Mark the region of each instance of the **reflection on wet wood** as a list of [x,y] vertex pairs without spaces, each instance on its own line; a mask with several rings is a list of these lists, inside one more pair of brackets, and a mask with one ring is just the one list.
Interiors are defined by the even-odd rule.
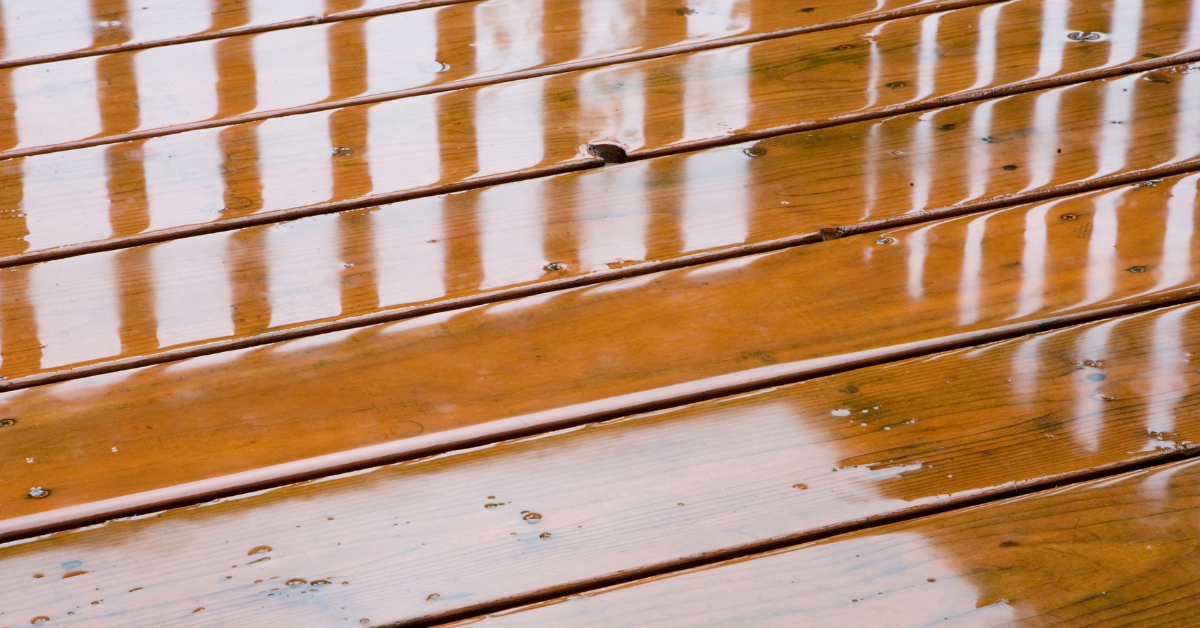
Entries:
[[[0,148],[22,154],[70,142],[152,135],[160,129],[219,124],[312,105],[367,98],[451,90],[456,86],[517,75],[544,74],[670,54],[676,51],[825,29],[871,20],[875,21],[996,0],[957,0],[930,7],[917,0],[822,0],[805,9],[775,3],[703,4],[691,9],[682,0],[589,0],[483,0],[336,23],[271,31],[216,41],[209,40],[65,61],[0,72],[0,79],[17,85],[12,96],[22,132],[0,136]],[[259,83],[260,99],[243,109],[215,111],[213,99],[218,88],[214,49],[228,46],[244,50],[232,74],[220,79]],[[126,129],[91,128],[83,121],[114,105],[139,110],[142,122]],[[39,106],[49,83],[78,92],[51,110]],[[355,90],[331,90],[330,85],[357,83]],[[99,93],[87,93],[89,80],[101,88]],[[64,113],[75,119],[72,125],[62,123]],[[345,55],[347,48],[365,53]]]
[[956,625],[1009,626],[1017,623],[1044,626],[1182,626],[1195,624],[1200,558],[1200,472],[1195,461],[1185,461],[961,511],[839,537],[835,539],[546,603],[521,611],[453,625],[502,626],[617,626],[653,617],[656,626],[710,626],[871,626],[886,616],[888,626],[924,626],[949,621]]
[[[888,221],[928,219],[944,212],[1015,203],[1040,194],[1200,165],[1200,97],[1200,74],[1179,67],[759,141],[444,196],[154,244],[131,250],[98,253],[7,270],[4,275],[29,287],[4,294],[4,325],[33,326],[57,312],[75,311],[72,321],[44,326],[36,342],[27,333],[3,339],[1,372],[10,387],[180,355],[186,346],[203,352],[278,339],[277,332],[303,333],[492,298],[526,287],[560,288],[577,281],[610,279],[646,263],[646,270],[732,251],[813,241],[821,228],[879,228]],[[111,216],[128,233],[145,227],[141,163],[120,161],[134,150],[120,145],[108,148],[113,183]],[[346,194],[363,193],[354,174],[370,166],[358,153],[339,157],[331,185]],[[357,146],[362,140],[357,109],[344,109],[329,117],[334,143]],[[1129,112],[1117,134],[1105,114],[1126,99]],[[247,187],[225,193],[227,205],[238,198],[261,198],[261,192]],[[82,344],[79,338],[121,337],[121,342]],[[144,306],[115,308],[102,305],[140,299]],[[44,345],[53,347],[54,358],[43,358]]]
[[[349,615],[376,625],[444,614],[721,552],[744,552],[766,542],[836,532],[841,526],[987,495],[1001,496],[1015,486],[1064,482],[1081,472],[1175,454],[1200,438],[1200,381],[1190,357],[1200,350],[1200,307],[1193,303],[934,356],[861,369],[779,388],[373,470],[369,473],[294,486],[238,500],[175,511],[0,549],[0,603],[8,616],[61,618],[71,611],[78,626],[153,626],[206,608],[189,622],[206,626],[239,625],[251,613],[257,626],[328,626]],[[64,560],[77,560],[84,575],[62,581]],[[131,443],[122,443],[111,456],[127,455]]]
[[168,0],[132,2],[128,0],[6,0],[0,3],[0,23],[4,36],[0,51],[0,68],[4,68],[130,50],[169,45],[355,18],[370,15],[452,4],[469,0],[220,0]]
[[[19,420],[5,436],[22,445],[0,452],[11,490],[1,501],[7,532],[309,473],[322,472],[431,449],[645,408],[926,351],[934,351],[1195,295],[1199,291],[1192,250],[1198,174],[975,215],[462,310],[5,393],[2,414]],[[90,333],[65,351],[76,356],[82,343],[101,348],[120,339]],[[482,258],[499,255],[516,240],[506,235],[481,247]],[[26,485],[51,489],[50,499],[26,499]],[[42,362],[63,359],[50,344],[42,349]],[[175,306],[182,312],[202,298],[190,293]],[[68,321],[79,305],[46,320]],[[502,278],[528,269],[502,267]]]
[[[22,203],[1,208],[17,218],[0,225],[2,249],[21,251],[10,263],[116,247],[297,216],[599,165],[583,148],[588,142],[616,141],[638,156],[735,140],[738,136],[837,123],[954,99],[978,98],[1007,86],[1024,89],[1033,81],[1082,80],[1107,67],[1138,62],[1164,63],[1191,49],[1173,2],[1144,7],[1143,34],[1115,47],[1110,40],[1082,42],[1040,36],[1043,14],[1049,3],[1022,1],[834,30],[647,61],[384,102],[339,124],[338,137],[365,137],[365,145],[335,146],[330,135],[335,113],[326,111],[154,138],[142,143],[150,224],[135,236],[117,236],[103,208],[109,201],[103,146],[23,158]],[[1132,100],[1145,88],[1140,84],[1107,95],[1106,117],[1119,124],[1131,116]],[[1124,20],[1130,3],[1118,3],[1115,15],[1092,4],[1076,20],[1082,28],[1101,30],[1113,19]],[[997,23],[996,53],[978,62],[978,26],[990,14]],[[256,92],[233,89],[217,103],[234,107],[268,99],[260,84]],[[944,56],[914,64],[914,54],[936,43]],[[232,64],[221,64],[221,84],[240,85]],[[877,30],[902,43],[877,47],[868,36]],[[356,184],[334,187],[334,170]],[[1119,138],[1130,131],[1123,125],[1105,132]],[[256,188],[260,194],[232,195],[229,190]],[[1178,89],[1195,83],[1181,80],[1167,88]],[[237,157],[237,169],[222,167]],[[1050,58],[1045,68],[1033,61]]]

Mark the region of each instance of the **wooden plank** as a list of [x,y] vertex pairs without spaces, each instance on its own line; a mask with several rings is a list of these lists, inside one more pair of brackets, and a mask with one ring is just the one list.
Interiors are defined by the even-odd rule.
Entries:
[[832,540],[552,602],[518,612],[455,624],[484,626],[600,626],[630,624],[661,626],[925,626],[949,621],[952,625],[1003,626],[1024,623],[1041,626],[1194,626],[1200,587],[1195,568],[1200,559],[1200,472],[1194,459],[1003,502],[844,536]]
[[[1094,78],[1193,55],[1176,1],[1145,6],[1140,39],[1113,48],[1107,39],[1095,42],[1051,41],[1042,56],[1040,29],[1047,3],[1023,0],[998,5],[938,13],[937,41],[944,54],[934,66],[914,62],[923,28],[929,45],[933,17],[910,18],[616,66],[379,103],[368,108],[298,115],[121,144],[126,168],[144,178],[147,195],[122,194],[107,146],[10,160],[22,177],[5,179],[11,201],[0,207],[0,251],[10,265],[378,203],[600,164],[583,146],[603,140],[621,143],[642,156],[856,120],[1061,81]],[[1070,17],[1081,29],[1106,30],[1112,15],[1099,4],[1075,3],[1082,13]],[[977,64],[979,23],[996,18],[996,63]],[[218,101],[229,108],[252,106],[254,92],[241,86]],[[880,47],[864,38],[875,30],[903,44]],[[1035,58],[1048,57],[1047,77],[1034,79]],[[1110,115],[1118,119],[1128,115],[1127,102],[1116,100]],[[1117,23],[1127,23],[1127,3],[1118,3]],[[133,119],[114,110],[115,121]]]
[[[745,553],[773,543],[827,536],[884,516],[906,516],[1023,489],[1069,482],[1082,472],[1167,459],[1200,441],[1200,376],[1186,356],[1200,352],[1200,307],[1193,303],[908,361],[871,367],[764,391],[373,470],[365,473],[74,531],[0,548],[0,608],[19,625],[37,616],[72,620],[82,626],[153,626],[183,621],[198,625],[320,626],[367,618],[375,626],[461,612],[620,577],[625,579],[691,559]],[[333,586],[284,586],[295,579],[330,581]],[[71,569],[89,573],[63,580]]]
[[[515,76],[532,76],[668,55],[682,50],[750,41],[995,1],[959,0],[931,6],[919,0],[855,1],[820,0],[803,8],[764,2],[697,4],[691,9],[682,0],[591,0],[484,0],[330,23],[69,60],[0,72],[0,81],[13,83],[12,102],[0,105],[16,109],[18,127],[0,135],[0,157],[153,136],[163,131],[218,126],[291,112],[321,109],[493,82]],[[221,91],[248,89],[258,92],[239,108],[218,107]],[[133,125],[110,126],[96,119],[112,108],[134,110]],[[294,11],[321,10],[321,1],[286,3],[280,17]],[[47,91],[73,90],[69,100],[47,108]],[[235,63],[219,65],[222,50],[240,51]],[[231,9],[245,21],[253,11]]]
[[[0,415],[18,420],[2,436],[17,445],[0,450],[8,491],[0,499],[6,534],[204,495],[367,465],[373,462],[746,389],[921,352],[931,352],[1197,295],[1193,233],[1198,174],[1013,208],[493,304],[4,393],[0,398]],[[49,499],[28,499],[28,486],[48,489]],[[117,337],[89,336],[79,342],[118,342]],[[77,309],[45,320],[67,320]]]
[[284,2],[273,0],[212,0],[208,2],[181,0],[145,0],[132,4],[127,0],[6,0],[0,4],[0,27],[4,35],[0,43],[0,68],[4,68],[196,41],[344,20],[371,15],[451,4],[467,0],[292,0]]
[[[1200,169],[1200,74],[1179,67],[873,121],[553,177],[262,226],[17,267],[0,274],[15,287],[3,292],[0,372],[8,389],[216,351],[517,295],[528,290],[562,288],[729,254],[817,240],[822,227],[849,231],[1021,201],[1131,177],[1151,178],[1183,168]],[[1130,113],[1117,128],[1105,114],[1124,106]],[[39,318],[54,318],[71,313],[69,325],[38,325]]]

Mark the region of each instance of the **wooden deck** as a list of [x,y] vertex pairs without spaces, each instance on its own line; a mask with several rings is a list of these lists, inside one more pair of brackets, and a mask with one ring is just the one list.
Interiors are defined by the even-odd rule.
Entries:
[[1194,234],[1200,186],[1200,0],[956,0],[433,0],[0,0],[0,627],[321,626],[1200,626],[1200,368],[1200,244]]

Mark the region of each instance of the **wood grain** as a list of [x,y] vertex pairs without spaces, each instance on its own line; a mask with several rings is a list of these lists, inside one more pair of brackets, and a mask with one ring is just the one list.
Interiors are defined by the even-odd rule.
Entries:
[[[1141,35],[1114,47],[1111,40],[1080,42],[1048,37],[1043,56],[1041,25],[1046,4],[1029,0],[1008,3],[939,13],[936,40],[929,34],[932,17],[909,18],[608,67],[378,103],[363,111],[324,111],[124,143],[127,169],[144,174],[146,196],[113,196],[107,146],[9,160],[14,176],[3,180],[9,202],[0,207],[0,247],[10,265],[378,203],[599,165],[584,146],[604,141],[622,144],[639,157],[862,119],[1064,81],[1084,80],[1184,58],[1193,53],[1177,1],[1144,6]],[[1071,23],[1084,30],[1103,31],[1141,4],[1119,3],[1117,18],[1101,5],[1076,3]],[[236,110],[256,103],[253,81],[229,79],[217,106]],[[979,27],[995,17],[996,64],[978,65]],[[927,49],[936,41],[943,54],[934,63],[915,63],[923,31]],[[1131,104],[1118,99],[1107,113],[1115,122],[1129,115]],[[1052,60],[1062,57],[1042,79],[1034,69],[1042,56]],[[247,51],[222,51],[221,64],[236,65]],[[132,124],[132,113],[113,110],[113,125]],[[867,36],[874,32],[895,44],[873,46]]]
[[[0,389],[17,387],[279,339],[282,334],[304,334],[520,294],[522,290],[560,288],[738,252],[815,241],[821,228],[846,232],[1005,204],[1136,177],[1144,179],[1186,168],[1200,169],[1200,74],[1176,66],[1156,71],[714,149],[359,210],[17,267],[0,273],[14,288],[1,287],[3,318],[0,329]],[[145,178],[117,152],[110,152],[110,171],[130,173],[120,185],[136,195]],[[330,120],[340,140],[354,143],[354,118]],[[1130,111],[1118,127],[1104,115],[1123,106]],[[354,178],[334,179],[337,189],[353,189]],[[146,221],[131,211],[125,221]]]
[[[2,436],[17,445],[0,450],[8,491],[0,499],[4,534],[224,491],[361,466],[379,461],[745,389],[923,352],[932,352],[1198,295],[1193,237],[1198,174],[883,232],[455,311],[0,394],[0,415],[18,420]],[[28,486],[51,490],[49,499],[27,499]],[[113,342],[113,338],[88,335],[81,342]]]
[[[618,577],[626,578],[696,558],[742,553],[785,540],[828,536],[883,516],[911,515],[973,499],[1003,496],[1014,488],[1068,483],[1082,472],[1172,457],[1200,442],[1200,379],[1192,355],[1200,351],[1200,307],[1192,303],[933,356],[870,367],[768,390],[372,470],[357,474],[48,537],[0,548],[0,607],[19,624],[39,614],[85,626],[226,625],[325,626],[367,618],[371,626],[440,616]],[[67,560],[89,573],[63,580]],[[285,586],[296,578],[333,585]]]
[[[823,0],[805,8],[760,1],[743,3],[697,3],[691,8],[685,0],[592,0],[584,3],[568,0],[459,0],[446,6],[322,24],[128,51],[0,71],[0,81],[14,83],[10,105],[17,111],[18,130],[0,134],[0,157],[62,149],[62,144],[107,142],[156,135],[160,130],[224,125],[316,105],[327,110],[351,102],[372,101],[538,74],[546,74],[667,55],[691,48],[719,46],[996,1],[961,0],[926,6],[918,0],[852,1]],[[237,109],[217,109],[220,89],[241,82],[253,83],[259,96]],[[113,107],[130,109],[140,115],[130,127],[96,128],[82,123]],[[230,7],[243,20],[266,7],[281,17],[304,8],[305,2],[284,3],[282,11],[262,0],[258,11]],[[244,51],[234,64],[217,66],[217,50],[225,47]],[[72,91],[70,100],[46,108],[47,90]],[[130,20],[115,12],[105,24]],[[308,0],[308,9],[319,11],[321,3]],[[89,81],[102,88],[88,92]],[[75,124],[63,124],[64,115]]]
[[273,0],[162,0],[131,3],[127,0],[7,0],[0,4],[0,27],[4,35],[0,43],[0,68],[4,68],[196,41],[350,19],[362,16],[449,4],[466,0],[291,0],[284,2]]
[[556,601],[527,610],[453,625],[506,626],[607,626],[634,623],[643,626],[923,626],[938,623],[975,626],[1190,626],[1196,623],[1200,542],[1196,505],[1200,504],[1200,472],[1195,461],[1187,461],[862,533],[668,577]]

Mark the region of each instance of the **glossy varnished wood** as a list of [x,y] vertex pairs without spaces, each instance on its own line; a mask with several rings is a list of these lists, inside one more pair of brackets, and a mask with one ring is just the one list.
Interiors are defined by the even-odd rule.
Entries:
[[503,626],[605,626],[635,624],[641,626],[924,626],[940,624],[960,626],[1195,626],[1200,587],[1196,566],[1200,565],[1200,470],[1194,460],[1154,468],[994,504],[849,535],[827,541],[547,603],[531,609],[452,625]]
[[1006,493],[1015,488],[1066,483],[1083,472],[1174,456],[1200,439],[1200,375],[1191,356],[1200,351],[1200,307],[1193,303],[928,357],[871,367],[764,391],[398,465],[237,499],[0,547],[0,622],[44,616],[82,626],[152,626],[178,622],[198,626],[327,626],[367,619],[372,626],[456,612],[654,569],[717,553],[741,553],[771,542],[835,534],[849,525]]
[[[7,532],[350,466],[466,442],[670,403],[899,356],[960,345],[1198,294],[1192,238],[1198,174],[1025,206],[569,290],[5,393],[0,398],[3,415],[19,421],[2,436],[19,446],[0,451],[8,489],[0,502]],[[51,490],[49,498],[28,499],[29,486]]]
[[[0,81],[13,86],[0,108],[15,110],[16,126],[0,131],[0,152],[0,156],[36,152],[41,147],[62,148],[62,144],[157,134],[157,130],[219,125],[317,105],[329,109],[343,103],[438,91],[519,75],[542,74],[668,54],[673,51],[778,36],[979,3],[984,0],[962,0],[925,6],[920,1],[826,0],[804,7],[764,2],[695,2],[693,7],[683,0],[550,0],[483,0],[367,18],[133,51],[0,71]],[[281,14],[302,9],[303,2],[259,3]],[[228,14],[251,15],[244,7],[231,7]],[[320,9],[322,3],[309,0],[307,9]]]
[[[1069,20],[1083,31],[1112,31],[1110,38],[1077,43],[1053,27],[1044,38],[1041,29],[1050,2],[1019,1],[796,36],[590,70],[185,133],[139,141],[8,160],[0,248],[9,263],[115,247],[390,200],[600,164],[584,150],[588,143],[612,141],[641,156],[852,120],[1064,80],[1081,80],[1147,63],[1163,63],[1197,53],[1189,25],[1178,18],[1184,3],[1116,3],[1116,14],[1100,5],[1076,3]],[[1131,103],[1117,98],[1105,117],[1128,118]],[[914,60],[921,47],[943,53],[918,64]],[[252,91],[234,91],[231,98],[246,107]],[[1127,25],[1138,21],[1132,13],[1141,14],[1141,29],[1135,38]]]
[[[453,194],[53,261],[0,271],[0,372],[8,389],[106,369],[279,339],[281,333],[297,334],[503,297],[528,289],[548,289],[758,248],[815,241],[821,228],[848,231],[1004,204],[1124,177],[1147,178],[1182,168],[1200,168],[1200,74],[1184,65],[1166,69],[742,144]],[[1114,126],[1112,111],[1126,111]]]
[[468,0],[145,0],[132,3],[128,0],[6,0],[0,4],[0,27],[4,35],[0,43],[0,68],[10,67],[206,39],[349,19],[366,15],[449,4]]

